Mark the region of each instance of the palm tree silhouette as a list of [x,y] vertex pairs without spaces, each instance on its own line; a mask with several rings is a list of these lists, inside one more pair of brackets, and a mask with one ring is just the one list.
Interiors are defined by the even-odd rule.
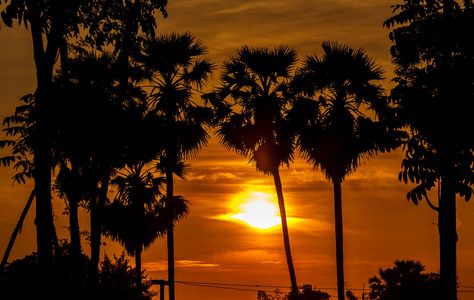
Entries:
[[[104,222],[104,229],[106,234],[121,243],[129,254],[135,256],[136,264],[136,278],[137,292],[140,299],[142,294],[141,287],[142,270],[141,265],[141,254],[143,250],[147,248],[158,238],[162,237],[166,232],[166,214],[163,204],[158,200],[162,195],[161,188],[164,181],[162,177],[154,178],[146,163],[139,162],[135,164],[130,165],[118,174],[112,181],[112,185],[117,187],[118,191],[114,202],[106,206]],[[187,213],[187,206],[184,205],[185,210],[178,212],[182,215]]]
[[223,110],[227,112],[221,118],[217,134],[223,146],[249,158],[256,163],[257,170],[273,176],[278,200],[282,225],[283,237],[292,290],[291,296],[296,298],[298,291],[289,240],[287,220],[281,181],[278,167],[289,164],[293,160],[294,148],[294,139],[285,121],[284,116],[289,100],[283,96],[286,84],[291,75],[292,69],[297,59],[295,51],[289,47],[282,47],[272,50],[265,48],[252,48],[244,45],[236,54],[224,63],[221,85],[217,97],[221,99],[231,98],[235,103],[228,103],[229,106],[237,103],[238,107],[237,111]]
[[[149,98],[149,114],[160,116],[163,121],[162,135],[160,139],[164,150],[159,154],[160,158],[159,167],[166,178],[166,207],[170,208],[174,206],[173,202],[177,199],[174,193],[174,187],[173,174],[182,175],[184,160],[193,156],[207,143],[209,136],[205,128],[212,121],[212,112],[211,108],[200,106],[192,101],[193,89],[201,90],[211,75],[213,65],[208,59],[202,58],[207,52],[207,48],[190,33],[163,35],[145,40],[141,60],[145,66],[152,74],[152,88]],[[169,218],[167,226],[168,264],[169,300],[175,300],[174,269],[174,218]]]
[[375,122],[365,115],[365,109],[372,110],[379,114],[388,113],[387,103],[382,96],[382,89],[373,82],[383,79],[383,70],[368,57],[362,49],[355,50],[347,46],[329,42],[322,42],[323,54],[320,56],[314,55],[305,57],[303,69],[296,75],[292,84],[294,91],[303,95],[314,97],[319,96],[318,101],[302,97],[296,100],[289,116],[299,134],[298,143],[300,149],[307,161],[315,167],[323,171],[326,177],[333,183],[334,193],[337,271],[338,295],[339,300],[344,299],[343,236],[342,207],[342,196],[341,185],[346,176],[357,169],[361,159],[373,155],[378,151],[385,151],[395,148],[397,144],[396,132],[387,128],[383,121]]
[[[145,160],[153,159],[156,154],[156,143],[151,139],[150,119],[143,116],[146,108],[144,94],[141,89],[130,82],[125,86],[118,84],[122,78],[123,69],[121,65],[116,64],[116,59],[109,52],[78,51],[68,64],[69,73],[66,78],[58,76],[55,83],[61,100],[57,105],[59,112],[56,118],[58,126],[58,135],[53,141],[54,157],[59,163],[60,170],[58,174],[55,187],[61,196],[67,197],[69,209],[72,251],[80,256],[79,227],[77,221],[77,213],[78,205],[81,201],[90,212],[91,226],[91,282],[96,285],[101,239],[102,217],[106,202],[109,180],[115,169],[123,167],[127,161],[138,156]],[[127,75],[136,79],[137,67],[135,65],[127,67]]]

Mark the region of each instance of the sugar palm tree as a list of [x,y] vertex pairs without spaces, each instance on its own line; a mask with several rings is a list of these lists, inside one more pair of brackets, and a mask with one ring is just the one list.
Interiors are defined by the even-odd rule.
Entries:
[[301,72],[294,78],[293,87],[302,95],[310,96],[317,101],[306,98],[299,98],[294,104],[290,116],[296,127],[299,134],[298,141],[299,148],[309,163],[324,172],[325,176],[333,183],[334,191],[335,223],[338,294],[339,300],[344,299],[343,238],[342,207],[342,196],[341,185],[344,179],[359,166],[361,159],[374,155],[379,151],[387,151],[397,146],[398,133],[394,130],[389,129],[384,121],[374,121],[364,114],[373,112],[383,115],[389,115],[387,103],[382,96],[382,89],[375,83],[383,78],[383,70],[368,57],[362,49],[355,50],[347,46],[325,41],[322,45],[323,52],[321,56],[314,55],[306,57]]
[[290,246],[286,212],[279,170],[280,165],[289,165],[293,159],[294,147],[293,138],[284,118],[287,106],[290,102],[282,95],[297,59],[295,51],[288,47],[282,47],[272,50],[265,48],[253,48],[244,46],[237,51],[237,55],[224,62],[223,73],[221,77],[221,87],[217,93],[219,99],[229,99],[228,106],[236,104],[238,108],[233,111],[228,111],[226,115],[222,117],[217,134],[222,145],[248,158],[256,164],[257,170],[273,176],[278,200],[282,225],[283,237],[292,290],[291,296],[295,297],[298,291]]
[[[118,191],[114,202],[106,207],[104,223],[104,228],[107,235],[120,242],[125,248],[128,253],[135,256],[136,266],[137,293],[141,298],[141,280],[142,276],[141,261],[141,252],[148,247],[157,239],[165,235],[167,227],[168,213],[167,208],[164,206],[161,189],[164,182],[163,177],[154,177],[147,165],[142,162],[138,162],[129,166],[119,173],[112,181],[113,186],[117,187]],[[176,205],[174,212],[174,219],[182,218],[187,215],[188,211],[187,201],[181,198],[175,199]]]
[[[175,200],[173,174],[182,175],[184,160],[198,153],[201,148],[206,145],[209,137],[205,127],[209,124],[212,118],[212,112],[211,108],[201,106],[192,101],[194,89],[201,90],[211,75],[213,65],[209,60],[203,57],[207,52],[207,48],[189,32],[183,34],[167,34],[146,40],[143,47],[141,60],[143,64],[152,74],[151,85],[152,89],[149,98],[149,114],[160,116],[164,122],[160,139],[164,149],[159,155],[160,162],[158,166],[166,178],[166,207],[171,208]],[[167,226],[169,298],[175,300],[174,273],[174,225],[173,218],[169,218]]]
[[[143,115],[145,108],[142,90],[131,82],[124,86],[118,84],[122,78],[123,68],[110,53],[105,52],[81,50],[75,53],[68,63],[68,76],[58,76],[55,82],[60,100],[56,106],[59,112],[56,118],[58,126],[58,136],[53,141],[54,156],[60,168],[55,185],[57,191],[68,200],[69,207],[72,251],[77,258],[80,254],[79,225],[77,219],[78,205],[81,201],[90,212],[91,226],[91,262],[90,275],[92,284],[96,284],[101,241],[102,216],[106,201],[110,175],[118,168],[122,168],[130,155],[137,156],[136,149],[141,145],[141,154],[143,159],[151,159],[155,153],[147,155],[147,150],[157,145],[148,140],[147,147],[143,147],[144,137],[149,131]],[[136,76],[135,73],[141,74],[136,66],[128,66],[127,75],[137,80],[140,76]]]

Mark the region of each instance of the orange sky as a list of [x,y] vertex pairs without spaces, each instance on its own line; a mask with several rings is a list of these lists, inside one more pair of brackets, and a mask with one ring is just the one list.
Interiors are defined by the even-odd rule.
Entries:
[[[192,202],[190,216],[176,226],[176,280],[261,285],[290,286],[279,227],[269,230],[257,230],[238,222],[224,220],[223,215],[236,213],[236,202],[255,192],[274,192],[272,178],[257,172],[246,160],[218,145],[216,139],[212,139],[210,145],[191,161],[191,173],[188,181],[177,181],[176,192]],[[388,30],[382,27],[382,22],[390,16],[392,1],[380,0],[363,1],[359,0],[257,0],[233,1],[211,0],[169,0],[169,18],[160,21],[159,31],[192,32],[209,47],[209,56],[218,65],[242,45],[274,47],[282,44],[294,47],[302,59],[306,54],[320,53],[320,43],[328,39],[363,48],[386,70],[386,78],[392,78],[389,50]],[[389,268],[395,259],[419,259],[430,272],[438,270],[438,250],[437,215],[423,202],[417,206],[407,202],[406,193],[410,188],[397,180],[403,154],[400,150],[370,159],[343,183],[343,202],[346,282],[353,288],[368,287],[368,278],[377,274],[378,267]],[[331,185],[319,172],[315,171],[300,158],[290,168],[282,170],[282,180],[290,223],[290,238],[298,283],[331,288],[336,288],[333,202]],[[24,30],[2,27],[0,34],[0,119],[11,114],[20,96],[34,91],[35,77],[29,33]],[[32,184],[12,186],[10,179],[14,171],[0,167],[0,254],[4,252],[9,238],[31,190]],[[472,205],[460,199],[458,203],[458,273],[461,285],[474,286],[474,213]],[[256,292],[218,289],[177,284],[177,299],[256,299]],[[166,254],[165,241],[159,241],[143,254],[144,266],[152,279],[166,279]],[[35,250],[34,206],[12,251],[11,259],[21,258]],[[59,237],[68,238],[66,217],[62,215],[63,203],[55,198],[54,204]],[[109,255],[122,253],[120,245],[108,241],[104,249]],[[83,214],[80,220],[81,228],[88,229],[88,216]],[[469,293],[459,293],[459,300],[469,299]],[[217,69],[213,79],[219,78]],[[326,290],[334,296],[336,291]],[[83,242],[86,252],[89,247]]]

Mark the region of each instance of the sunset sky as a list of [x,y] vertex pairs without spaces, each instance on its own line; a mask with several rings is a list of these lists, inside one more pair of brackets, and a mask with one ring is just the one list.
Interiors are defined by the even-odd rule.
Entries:
[[[260,173],[244,158],[223,148],[213,136],[209,145],[190,161],[191,172],[187,181],[177,180],[175,192],[192,202],[189,218],[177,224],[175,236],[176,266],[176,281],[203,282],[267,286],[290,286],[280,226],[261,229],[244,224],[246,206],[253,202],[276,202],[272,177]],[[301,61],[307,55],[321,53],[321,42],[328,40],[363,48],[386,72],[384,86],[389,90],[393,67],[390,62],[388,30],[381,25],[391,14],[394,1],[382,0],[242,0],[238,1],[208,0],[169,0],[167,19],[159,19],[158,32],[192,32],[209,47],[208,57],[218,66],[242,45],[272,48],[283,44],[295,47]],[[437,214],[423,201],[417,207],[405,198],[411,186],[397,181],[403,152],[399,150],[369,159],[342,183],[343,198],[345,277],[349,287],[356,289],[368,288],[368,279],[377,274],[378,268],[391,267],[396,259],[419,259],[430,273],[439,269]],[[282,170],[282,181],[289,220],[290,239],[298,284],[310,284],[336,296],[336,275],[333,200],[332,185],[318,172],[298,157],[293,165]],[[35,91],[35,75],[30,34],[23,28],[9,29],[2,24],[0,35],[0,118],[11,115],[21,96]],[[13,170],[0,167],[0,251],[2,255],[32,188],[32,181],[24,185],[12,184]],[[474,206],[458,198],[458,275],[461,286],[474,286]],[[192,286],[177,282],[176,289],[177,299],[210,299],[249,300],[256,299],[257,292]],[[143,253],[143,265],[152,279],[166,279],[166,240],[160,240]],[[36,250],[34,219],[33,206],[9,259],[20,258]],[[56,227],[60,238],[70,238],[66,230],[67,216],[62,215],[64,202],[55,198]],[[103,249],[109,256],[120,255],[122,248],[119,244],[106,240],[107,244]],[[89,229],[89,216],[82,213],[80,223],[81,229]],[[217,67],[208,90],[215,84],[221,70]],[[467,300],[472,293],[459,293],[459,300]],[[276,288],[242,286],[241,288],[272,290]],[[90,247],[82,240],[85,251]],[[354,290],[358,297],[362,290]]]

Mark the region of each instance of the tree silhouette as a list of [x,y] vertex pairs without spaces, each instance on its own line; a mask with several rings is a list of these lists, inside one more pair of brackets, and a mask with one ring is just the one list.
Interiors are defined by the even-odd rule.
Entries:
[[[474,91],[472,83],[474,79],[471,70],[474,65],[474,49],[471,39],[474,22],[473,5],[472,1],[465,1],[461,4],[452,0],[441,1],[406,1],[394,6],[394,15],[383,24],[391,30],[390,37],[393,43],[391,52],[396,69],[396,86],[390,95],[399,106],[399,114],[410,130],[410,138],[407,144],[406,157],[402,164],[401,180],[414,182],[418,185],[406,196],[416,204],[419,200],[426,199],[431,208],[438,212],[438,225],[440,240],[440,274],[443,299],[457,299],[456,276],[456,244],[457,240],[456,225],[456,194],[469,200],[472,194],[473,174],[473,126],[468,112],[473,110],[473,101]],[[435,185],[439,188],[438,206],[428,199],[428,193]]]
[[[56,67],[56,60],[59,54],[63,74],[67,73],[68,40],[73,37],[80,41],[89,42],[91,47],[96,47],[100,48],[117,40],[116,37],[137,36],[135,28],[141,28],[144,33],[154,32],[156,22],[154,13],[155,9],[159,9],[165,14],[166,1],[159,1],[143,0],[118,2],[113,0],[91,1],[55,1],[5,0],[1,15],[3,22],[11,28],[15,19],[19,24],[23,23],[31,31],[37,79],[37,88],[33,97],[34,105],[34,138],[36,142],[29,145],[32,152],[32,166],[30,170],[35,181],[37,242],[39,260],[47,274],[39,279],[44,281],[40,294],[47,293],[48,287],[53,279],[53,243],[55,237],[51,199],[51,169],[54,163],[51,156],[52,152],[52,141],[54,134],[54,119],[51,115],[54,105],[50,99],[54,99],[53,75]],[[109,177],[103,176],[102,195],[106,195]],[[125,26],[128,35],[124,35],[120,25],[125,23],[133,25]],[[98,263],[98,251],[93,251],[93,257],[92,261]],[[79,30],[86,30],[85,39],[79,36]],[[92,244],[97,245],[97,236],[94,232],[92,239]],[[127,14],[121,9],[128,7]],[[105,201],[105,196],[102,196],[100,202]],[[120,44],[126,44],[131,42],[128,40]]]
[[[117,196],[114,202],[106,207],[104,226],[106,234],[119,241],[125,248],[128,253],[135,256],[136,264],[136,274],[138,299],[142,297],[141,284],[141,252],[148,247],[158,238],[163,236],[166,232],[166,221],[164,208],[163,204],[158,201],[161,196],[161,186],[164,181],[163,178],[155,178],[143,162],[140,162],[129,166],[122,171],[119,175],[112,180],[112,184],[118,188]],[[179,212],[182,215],[188,213],[185,203],[184,206],[185,210]]]
[[426,268],[418,261],[406,260],[396,260],[393,268],[379,269],[379,276],[375,276],[369,279],[370,289],[370,299],[379,300],[412,299],[414,300],[443,299],[439,293],[439,274],[433,273],[422,273]]
[[[59,172],[55,182],[55,188],[59,195],[67,199],[70,220],[71,246],[73,256],[77,256],[81,249],[77,210],[81,202],[90,211],[91,225],[91,274],[92,282],[96,282],[96,276],[98,269],[103,208],[105,207],[109,178],[114,169],[124,166],[130,151],[130,145],[136,145],[138,140],[146,131],[140,131],[145,107],[141,89],[130,85],[126,93],[117,87],[121,72],[112,54],[81,51],[71,58],[68,64],[69,72],[67,78],[62,74],[56,78],[55,85],[58,91],[58,99],[56,120],[58,136],[53,140],[54,157],[59,166]],[[130,103],[135,100],[135,105],[123,106],[124,102]]]
[[58,54],[60,45],[69,37],[77,33],[79,29],[79,6],[84,2],[80,1],[68,2],[24,1],[5,1],[4,10],[1,14],[3,22],[10,27],[15,19],[23,23],[30,29],[32,36],[34,59],[36,68],[37,88],[34,95],[35,121],[35,143],[30,144],[33,155],[33,162],[32,174],[35,181],[36,205],[36,217],[35,222],[37,230],[37,242],[39,262],[44,268],[46,275],[39,279],[44,281],[44,294],[53,280],[53,251],[54,229],[51,201],[51,175],[52,161],[51,156],[52,120],[50,116],[51,104],[49,100],[53,93],[52,86],[54,65]]
[[[298,300],[329,300],[331,296],[327,293],[321,291],[314,288],[309,284],[304,284],[301,288],[301,290],[298,295]],[[258,291],[257,300],[284,300],[291,296],[291,294],[286,295],[277,289],[274,296],[264,291]]]
[[284,118],[289,101],[283,94],[291,74],[292,69],[297,59],[295,51],[289,47],[280,47],[273,50],[244,46],[238,50],[236,55],[224,62],[220,88],[217,97],[221,99],[226,99],[230,98],[233,103],[229,101],[227,106],[237,105],[237,109],[233,111],[222,109],[227,114],[222,116],[217,133],[218,138],[223,146],[246,157],[256,164],[257,170],[273,176],[279,205],[282,227],[284,244],[292,290],[292,300],[296,297],[298,291],[290,246],[285,206],[279,169],[283,165],[289,165],[293,158],[294,150],[293,137]]
[[[7,299],[36,299],[41,282],[40,280],[31,280],[40,276],[44,276],[44,270],[38,265],[38,253],[35,252],[22,258],[15,260],[6,265],[5,272],[0,278],[0,289],[2,292],[2,298]],[[136,270],[130,266],[129,261],[125,256],[124,252],[119,257],[115,256],[113,261],[106,254],[100,264],[98,293],[92,296],[93,299],[125,299],[136,300],[136,282],[135,278]],[[71,285],[71,258],[70,245],[65,240],[61,240],[55,254],[58,275],[56,283],[48,293],[55,299],[85,299],[87,290],[82,289],[78,291]],[[152,291],[150,291],[151,281],[143,281],[143,299],[151,300],[156,294]],[[87,262],[79,264],[83,267],[87,269],[89,257],[82,253],[81,259]],[[25,282],[28,282],[28,288],[25,288]]]
[[[176,197],[174,193],[174,187],[173,174],[183,177],[184,160],[198,153],[203,146],[207,144],[209,136],[205,128],[212,121],[212,110],[208,107],[201,106],[193,102],[193,89],[201,90],[209,78],[213,68],[212,63],[207,59],[202,57],[207,53],[207,48],[190,33],[163,35],[145,40],[143,45],[142,54],[140,60],[152,75],[151,85],[152,89],[149,96],[149,114],[159,116],[163,119],[162,137],[155,137],[161,141],[164,150],[160,153],[158,167],[166,177],[166,195],[165,206],[172,209],[175,205]],[[169,218],[167,226],[168,266],[169,296],[171,300],[175,300],[174,269],[174,234],[175,218]]]
[[[382,121],[374,121],[364,114],[372,111],[378,114],[389,116],[390,112],[387,101],[383,98],[382,89],[376,82],[382,79],[383,71],[373,60],[368,57],[362,49],[355,50],[347,46],[325,41],[322,45],[323,52],[321,56],[314,55],[305,57],[303,68],[296,76],[292,84],[293,92],[300,94],[293,107],[289,117],[299,135],[298,144],[300,149],[307,161],[315,167],[323,171],[327,178],[334,184],[334,195],[338,297],[344,300],[343,236],[342,211],[342,196],[341,185],[344,179],[359,166],[361,159],[369,157],[379,152],[388,151],[398,146],[398,140],[403,135],[395,130],[388,127],[388,122]],[[305,98],[305,95],[318,99]]]

